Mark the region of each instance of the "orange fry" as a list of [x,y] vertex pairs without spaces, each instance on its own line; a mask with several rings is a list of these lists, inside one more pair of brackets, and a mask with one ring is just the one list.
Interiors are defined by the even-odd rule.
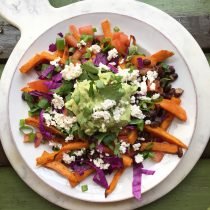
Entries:
[[132,158],[127,155],[122,155],[122,158],[124,167],[130,167],[131,166],[133,162]]
[[158,104],[159,104],[161,108],[169,112],[175,116],[176,117],[183,121],[186,121],[187,119],[186,111],[180,106],[176,104],[172,101],[167,99],[163,99],[162,101],[155,103]]
[[161,62],[174,55],[174,53],[170,51],[165,50],[161,50],[156,53],[150,56],[149,58],[151,61],[151,66],[155,66],[157,63]]
[[58,152],[49,153],[45,151],[44,151],[42,155],[40,157],[36,158],[36,164],[39,165],[43,165],[50,162],[54,161],[55,157],[56,156]]
[[119,169],[115,174],[109,186],[106,190],[105,193],[105,197],[106,197],[113,192],[117,184],[125,169],[124,167],[123,169]]
[[[166,119],[162,122],[160,126],[163,130],[167,130],[170,125],[172,122],[174,118],[174,115],[170,113],[168,113]],[[172,100],[175,104],[180,105],[181,101],[180,98],[178,98],[172,97],[171,102]]]
[[154,135],[159,137],[164,140],[168,142],[168,143],[175,144],[183,148],[187,149],[188,147],[180,140],[174,136],[170,134],[161,128],[159,127],[153,128],[147,125],[144,126],[145,131],[146,131]]
[[105,38],[112,38],[111,27],[110,22],[106,19],[107,20],[103,20],[101,23],[101,25]]
[[128,141],[130,144],[134,144],[136,141],[138,137],[138,133],[136,129],[135,130],[131,130],[129,134],[128,135]]
[[178,152],[178,146],[174,144],[171,144],[163,142],[164,143],[156,142],[149,142],[147,143],[142,143],[141,146],[140,151],[146,151],[144,150],[153,151],[162,152],[166,153],[175,154]]
[[68,179],[72,187],[73,185],[74,187],[75,183],[77,183],[78,182],[76,177],[74,173],[70,171],[67,167],[60,162],[56,161],[51,162],[47,163],[44,166],[48,168],[52,169]]
[[69,57],[69,51],[67,46],[65,46],[64,50],[61,61],[62,65],[63,63],[64,65]]

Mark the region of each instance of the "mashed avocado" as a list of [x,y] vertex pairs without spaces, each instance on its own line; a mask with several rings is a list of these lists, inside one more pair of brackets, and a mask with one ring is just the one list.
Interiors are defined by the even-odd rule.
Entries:
[[96,132],[108,132],[106,131],[116,132],[122,127],[126,125],[130,120],[130,98],[136,91],[137,87],[126,83],[121,83],[121,78],[110,72],[109,72],[99,74],[99,79],[94,81],[88,80],[84,80],[80,82],[77,82],[75,89],[72,94],[71,99],[65,103],[66,108],[73,112],[76,116],[81,129],[88,135],[92,135]]

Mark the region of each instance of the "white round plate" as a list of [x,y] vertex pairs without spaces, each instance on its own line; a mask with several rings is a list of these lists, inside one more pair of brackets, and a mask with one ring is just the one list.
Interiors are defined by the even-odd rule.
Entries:
[[[28,49],[20,60],[12,79],[9,95],[9,121],[14,142],[16,145],[19,152],[26,163],[34,172],[37,175],[50,186],[64,194],[79,199],[96,202],[107,202],[127,199],[132,197],[132,170],[130,167],[123,175],[113,193],[106,199],[104,195],[104,189],[93,182],[91,177],[83,182],[75,188],[71,188],[67,180],[51,170],[41,167],[36,167],[35,162],[36,157],[41,156],[42,151],[51,149],[46,145],[35,149],[32,144],[24,144],[22,141],[23,137],[18,128],[19,120],[27,117],[28,113],[28,107],[21,97],[22,92],[19,90],[29,82],[37,79],[37,74],[32,72],[24,75],[19,72],[19,67],[22,65],[36,53],[48,49],[49,44],[54,42],[58,32],[62,32],[65,34],[68,30],[69,24],[74,24],[77,26],[81,26],[91,24],[98,29],[100,29],[100,21],[106,18],[109,19],[113,26],[118,26],[121,30],[127,34],[132,34],[136,37],[137,43],[140,43],[142,47],[151,53],[154,53],[162,49],[166,49],[174,52],[175,54],[168,62],[176,68],[179,78],[174,84],[174,86],[183,88],[186,91],[182,98],[182,105],[187,112],[188,119],[185,123],[175,120],[170,130],[170,133],[182,139],[185,144],[189,145],[193,133],[196,120],[196,95],[190,71],[184,59],[170,40],[166,38],[163,34],[153,27],[144,22],[138,20],[128,16],[109,13],[91,13],[93,14],[80,15],[64,21],[52,27],[39,37]],[[144,166],[146,169],[155,170],[155,174],[152,176],[143,176],[142,181],[142,194],[152,188],[165,178],[174,169],[181,159],[176,155],[165,155],[164,159],[159,163],[155,163],[151,161],[145,161]],[[88,185],[88,190],[85,194],[81,190],[81,185],[86,184]],[[123,190],[126,185],[127,191]],[[98,30],[98,34],[103,33]]]
[[[132,172],[128,170],[121,179],[116,189],[108,199],[104,199],[104,190],[94,185],[90,178],[86,182],[89,186],[89,190],[85,193],[81,193],[80,185],[74,189],[70,188],[67,181],[52,171],[35,167],[35,158],[41,154],[43,150],[48,148],[41,147],[34,149],[32,145],[27,145],[22,143],[22,137],[18,130],[18,120],[27,116],[27,107],[21,98],[20,88],[29,81],[35,78],[33,73],[25,75],[21,75],[17,69],[29,58],[35,53],[48,48],[49,43],[54,42],[56,34],[61,31],[63,32],[67,31],[69,23],[73,23],[79,26],[91,23],[98,28],[101,20],[108,17],[113,26],[118,25],[126,34],[134,34],[141,46],[151,53],[155,52],[161,49],[172,50],[176,55],[167,61],[175,67],[180,77],[174,85],[177,87],[182,87],[185,91],[182,100],[182,105],[187,111],[188,119],[185,124],[175,120],[169,132],[182,139],[185,144],[190,145],[189,149],[181,160],[174,156],[170,155],[166,155],[160,163],[156,164],[149,162],[144,163],[145,168],[157,171],[153,176],[143,176],[143,192],[149,191],[144,194],[141,203],[132,200],[135,207],[142,205],[151,201],[166,193],[182,180],[195,164],[202,152],[208,140],[209,132],[204,126],[209,114],[206,109],[210,106],[205,102],[205,97],[209,97],[210,94],[205,90],[209,81],[207,75],[209,75],[209,69],[208,64],[202,52],[196,42],[182,26],[169,16],[159,10],[145,4],[132,1],[123,0],[119,6],[114,0],[102,1],[91,0],[82,2],[59,9],[50,8],[46,3],[46,9],[40,9],[40,18],[44,16],[51,16],[47,22],[43,21],[43,26],[38,28],[38,20],[34,27],[37,28],[37,32],[27,34],[26,26],[28,26],[24,19],[17,20],[17,25],[21,28],[22,36],[20,41],[11,56],[2,76],[1,85],[1,97],[6,99],[0,106],[1,116],[5,116],[1,123],[1,137],[3,146],[7,155],[13,166],[23,179],[22,168],[16,164],[17,159],[21,161],[21,165],[30,173],[36,176],[36,180],[44,181],[47,185],[51,187],[51,193],[48,199],[64,207],[69,208],[66,204],[68,197],[75,206],[79,203],[68,196],[79,199],[94,202],[106,202],[107,204],[102,208],[109,209],[110,205],[107,202],[112,202],[131,198],[132,194],[131,188]],[[30,181],[28,175],[25,180],[32,188],[43,195],[46,191]],[[53,199],[58,192],[63,193],[62,197],[65,201],[64,203],[56,202]],[[124,208],[128,209],[132,206],[125,203],[128,201],[123,201]],[[201,68],[204,75],[196,71],[198,67]],[[12,16],[7,18],[14,22],[16,19]],[[197,139],[200,139],[202,133],[203,137],[198,144]],[[27,14],[31,18],[37,15],[33,12],[31,17]],[[167,182],[173,177],[173,182]],[[88,206],[94,208],[94,203]],[[9,152],[13,148],[14,154]],[[162,190],[157,193],[157,188]],[[121,205],[117,201],[116,206]],[[11,144],[15,143],[16,148]],[[46,32],[40,36],[39,36],[42,32]],[[22,159],[18,156],[22,155]]]

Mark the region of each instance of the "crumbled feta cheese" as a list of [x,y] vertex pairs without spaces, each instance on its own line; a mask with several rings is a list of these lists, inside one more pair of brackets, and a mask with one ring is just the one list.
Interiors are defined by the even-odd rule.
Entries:
[[151,101],[151,98],[146,96],[138,96],[138,99],[142,100]]
[[55,93],[53,94],[53,98],[51,102],[51,103],[54,107],[56,109],[62,109],[64,106],[64,102],[63,98]]
[[113,111],[113,117],[116,122],[119,122],[122,114],[124,113],[125,109],[124,107],[116,107]]
[[115,62],[110,62],[109,64],[113,66],[117,65],[116,64]]
[[145,138],[141,137],[136,138],[141,141],[145,141]]
[[158,75],[159,74],[155,71],[148,71],[147,74],[147,78],[151,84],[157,77]]
[[156,89],[156,85],[153,81],[153,83],[151,83],[150,87],[149,87],[151,91],[155,91]]
[[80,50],[82,46],[86,46],[86,42],[83,40],[81,40],[78,44],[77,42],[77,46]]
[[105,122],[109,122],[109,121],[111,117],[110,113],[107,111],[97,111],[93,113],[92,116],[94,119],[102,119],[100,118],[104,119]]
[[110,164],[108,163],[104,163],[103,159],[99,158],[97,158],[93,160],[94,165],[99,168],[103,170],[105,170],[109,168]]
[[105,153],[105,157],[106,155],[107,157],[111,155],[109,153]]
[[145,125],[147,125],[151,124],[151,120],[146,120],[145,123]]
[[68,142],[73,140],[74,138],[74,136],[72,135],[70,135],[65,138],[65,142]]
[[61,129],[65,129],[66,131],[70,131],[69,130],[77,120],[75,116],[71,117],[69,116],[65,116],[65,115],[61,113],[57,113],[56,111],[52,111],[51,113],[44,113],[43,116],[45,120],[46,125],[49,127],[51,125]]
[[160,96],[160,94],[159,93],[155,93],[152,97],[153,100],[155,100],[159,98]]
[[119,62],[119,64],[123,64],[125,60],[123,59],[122,58]]
[[101,51],[101,47],[99,45],[95,44],[90,47],[88,49],[95,54],[99,53]]
[[142,95],[146,95],[147,93],[147,85],[145,81],[144,81],[140,83],[140,94]]
[[95,152],[95,150],[93,149],[91,150],[90,151],[90,155],[93,155]]
[[99,64],[99,68],[100,70],[105,69],[103,70],[109,71],[111,69],[109,67],[100,62]]
[[49,141],[49,146],[54,147],[60,149],[62,148],[62,144],[51,141]]
[[125,154],[127,149],[130,145],[130,144],[123,141],[122,140],[119,148],[119,151],[123,154]]
[[65,80],[72,80],[79,77],[82,73],[82,71],[81,64],[77,63],[75,66],[73,63],[68,64],[70,65],[65,65],[65,67],[61,72],[62,76],[64,79]]
[[147,79],[147,77],[145,76],[143,76],[142,79],[145,83]]
[[132,105],[131,108],[131,116],[135,117],[139,119],[144,119],[145,117],[145,116],[140,109],[139,106],[135,105]]
[[104,100],[105,101],[101,104],[101,108],[104,110],[108,110],[115,106],[116,104],[117,103],[113,100],[108,99]]
[[118,72],[119,73],[115,74],[122,77],[122,81],[124,82],[131,81],[133,82],[136,81],[139,76],[139,70],[132,70],[132,71],[129,69],[121,69],[119,65],[118,68]]
[[59,66],[59,62],[61,59],[59,56],[58,58],[54,59],[56,60],[50,61],[50,64],[56,67]]
[[132,145],[134,151],[140,150],[139,149],[141,145],[141,143],[137,143]]
[[108,55],[107,59],[108,61],[112,60],[112,59],[117,57],[118,55],[118,50],[117,52],[116,48],[112,48],[114,49],[108,51]]
[[135,161],[136,163],[140,163],[143,162],[144,159],[142,154],[139,154],[135,155]]
[[73,154],[78,157],[83,155],[86,149],[84,148],[80,149],[82,150],[73,151],[75,152]]
[[134,104],[136,100],[135,96],[131,96],[130,101],[130,103]]
[[70,156],[69,154],[65,153],[63,155],[63,160],[66,164],[70,164],[70,163],[75,161],[75,156]]
[[46,125],[49,127],[51,124],[52,120],[52,116],[48,113],[43,113],[43,116],[45,120]]

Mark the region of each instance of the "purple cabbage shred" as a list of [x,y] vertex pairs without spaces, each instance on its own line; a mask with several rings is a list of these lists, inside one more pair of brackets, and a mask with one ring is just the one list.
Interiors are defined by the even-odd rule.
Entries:
[[103,63],[101,64],[107,65],[108,62],[107,59],[106,55],[103,53],[97,53],[95,59],[94,58],[93,62],[95,66],[99,66],[100,63]]
[[54,71],[55,67],[53,65],[49,65],[46,69],[44,69],[39,77],[39,79],[46,79],[46,78],[50,73]]
[[55,52],[57,49],[56,44],[53,43],[49,45],[49,49],[47,49],[51,52]]
[[143,60],[143,59],[139,57],[138,59],[137,57],[138,67],[140,69],[142,69],[144,67]]
[[43,110],[40,112],[39,119],[39,129],[42,135],[48,139],[52,139],[52,137],[53,137],[51,133],[46,130],[44,126],[44,119],[43,115],[44,111]]

